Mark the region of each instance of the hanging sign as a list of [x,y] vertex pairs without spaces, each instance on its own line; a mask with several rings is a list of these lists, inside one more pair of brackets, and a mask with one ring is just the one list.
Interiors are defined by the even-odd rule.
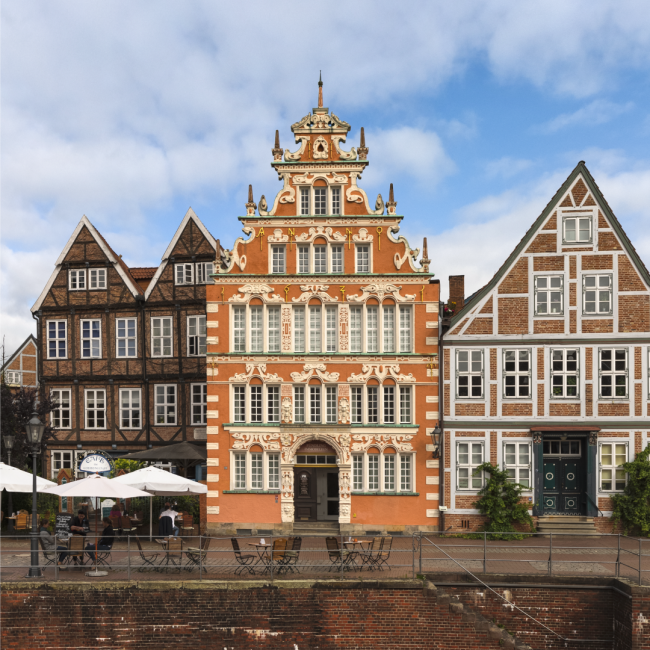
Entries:
[[101,474],[113,471],[115,467],[113,459],[105,452],[101,450],[96,451],[89,451],[83,458],[79,458],[77,468],[77,472],[96,473],[100,473]]

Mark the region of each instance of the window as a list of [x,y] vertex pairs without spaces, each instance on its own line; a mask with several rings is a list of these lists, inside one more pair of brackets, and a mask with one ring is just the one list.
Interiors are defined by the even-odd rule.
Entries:
[[309,246],[298,246],[298,273],[304,274],[308,274],[310,272],[309,257]]
[[356,273],[370,273],[370,267],[369,260],[370,254],[368,245],[356,245]]
[[400,455],[400,491],[405,492],[412,492],[412,455]]
[[585,275],[583,278],[583,314],[587,315],[594,314],[612,314],[612,275]]
[[197,316],[188,316],[188,356],[199,356],[206,355],[207,351],[206,338],[206,315],[201,315]]
[[235,489],[246,489],[246,453],[238,453],[234,454],[235,460]]
[[337,352],[338,334],[338,330],[337,307],[333,306],[328,306],[325,308],[326,318],[326,352]]
[[363,467],[364,455],[353,455],[353,491],[363,491],[363,486],[364,482],[363,477]]
[[576,398],[578,395],[578,376],[579,350],[575,349],[553,349],[551,352],[551,363],[552,399],[563,398]]
[[69,270],[69,290],[85,290],[86,286],[85,280],[86,276],[86,272],[84,268],[80,270]]
[[362,423],[362,387],[358,386],[352,386],[351,389],[351,423],[356,424]]
[[139,429],[141,426],[141,393],[140,389],[120,389],[119,393],[120,405],[120,427],[123,429]]
[[331,273],[343,273],[344,269],[344,259],[343,246],[331,246],[331,257],[332,261],[331,266]]
[[294,386],[294,423],[305,423],[305,386]]
[[302,215],[310,215],[310,188],[306,187],[302,187],[300,193],[300,206]]
[[81,354],[82,358],[101,358],[101,320],[81,320],[81,341],[82,345]]
[[314,190],[314,215],[327,215],[327,188],[321,187],[315,187]]
[[411,388],[407,386],[400,386],[400,424],[412,424],[411,415],[412,410],[411,397]]
[[377,453],[373,453],[367,455],[368,463],[368,491],[379,491],[379,465],[380,455]]
[[327,273],[327,246],[314,246],[314,273],[319,274],[323,274]]
[[456,460],[457,468],[457,488],[460,490],[467,489],[478,490],[483,487],[483,472],[474,475],[475,469],[483,463],[483,452],[484,446],[482,442],[457,442],[456,450],[457,454]]
[[172,340],[172,317],[157,317],[151,319],[152,329],[152,357],[163,357],[172,356],[173,347]]
[[362,307],[358,306],[350,307],[350,348],[351,352],[362,352]]
[[17,371],[8,371],[10,370],[4,372],[5,381],[8,385],[15,386],[19,386],[21,383],[21,373]]
[[175,264],[175,281],[176,285],[188,285],[193,284],[193,270],[194,265],[190,263],[183,264]]
[[234,422],[245,422],[246,418],[246,386],[234,386]]
[[504,443],[503,456],[504,469],[508,472],[508,481],[512,483],[517,483],[523,485],[527,489],[531,489],[531,456],[530,443],[526,442],[514,442],[510,443]]
[[626,398],[628,395],[628,363],[627,359],[628,353],[627,349],[599,349],[600,398]]
[[581,456],[581,440],[575,440],[561,441],[559,440],[543,440],[543,456],[552,456],[561,455],[562,457],[569,456]]
[[627,443],[600,443],[600,491],[624,491],[627,478],[626,473],[621,467],[627,460]]
[[262,386],[258,385],[254,385],[250,387],[251,397],[251,405],[250,422],[263,422],[262,399]]
[[85,429],[103,429],[106,427],[105,394],[105,390],[85,390]]
[[89,290],[97,290],[106,289],[106,269],[89,269]]
[[197,284],[208,284],[212,281],[210,277],[214,272],[214,264],[211,262],[200,262],[196,264],[196,280]]
[[280,422],[280,386],[267,386],[267,422]]
[[305,353],[305,307],[294,307],[294,351],[300,353]]
[[366,306],[366,348],[367,352],[379,352],[378,329],[378,307],[374,306]]
[[207,425],[207,384],[203,383],[204,384],[192,384],[191,387],[192,425]]
[[255,452],[250,454],[251,460],[251,489],[256,490],[263,490],[263,454]]
[[155,385],[155,395],[156,425],[176,425],[176,385]]
[[385,385],[383,388],[383,424],[391,424],[395,423],[395,386],[389,385]]
[[483,350],[456,350],[456,357],[457,398],[483,398],[483,376],[484,372],[483,363]]
[[309,385],[310,393],[310,423],[321,423],[321,385]]
[[49,359],[60,358],[67,358],[67,321],[63,320],[56,321],[47,321],[48,357]]
[[563,218],[563,243],[591,243],[592,239],[592,220],[591,216],[580,217],[578,216],[572,216]]
[[320,306],[311,306],[309,309],[309,320],[310,318],[309,327],[309,352],[321,352],[321,310]]
[[391,306],[383,306],[383,352],[395,352],[395,308]]
[[73,451],[51,451],[51,478],[56,479],[60,470],[63,469],[68,469],[72,470],[73,456]]
[[331,215],[340,215],[341,211],[340,188],[336,187],[331,189]]
[[326,386],[326,424],[338,424],[337,403],[337,386]]
[[50,416],[51,426],[56,429],[69,429],[71,426],[71,400],[70,402],[71,391],[67,389],[56,389],[51,391],[51,397],[56,405]]
[[246,352],[246,318],[245,307],[233,307],[233,328],[234,350],[236,352]]
[[280,307],[270,307],[268,310],[268,352],[280,352]]
[[251,352],[258,353],[263,351],[263,307],[259,306],[250,307],[250,330],[251,344],[250,348]]
[[389,492],[395,491],[395,454],[383,454],[384,474],[384,491]]
[[286,272],[285,246],[272,246],[272,273],[277,274],[281,274]]
[[127,319],[116,319],[117,355],[118,358],[130,357],[133,358],[137,356],[137,322],[135,318],[129,318]]
[[268,462],[268,489],[272,490],[280,488],[280,458],[279,454],[267,454]]
[[400,353],[408,353],[412,352],[412,312],[410,307],[400,307],[399,311],[400,325]]
[[535,276],[535,315],[563,315],[563,277],[559,276]]
[[531,363],[530,358],[531,354],[530,350],[504,350],[504,397],[509,398],[523,398],[527,399],[531,397]]
[[379,419],[378,398],[378,386],[367,386],[367,423],[378,423]]

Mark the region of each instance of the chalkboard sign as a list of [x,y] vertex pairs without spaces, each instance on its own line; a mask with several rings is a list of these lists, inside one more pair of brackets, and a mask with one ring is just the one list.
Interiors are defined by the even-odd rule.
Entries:
[[73,515],[66,513],[60,513],[56,515],[55,526],[55,534],[56,536],[64,539],[70,537],[71,533],[70,528]]

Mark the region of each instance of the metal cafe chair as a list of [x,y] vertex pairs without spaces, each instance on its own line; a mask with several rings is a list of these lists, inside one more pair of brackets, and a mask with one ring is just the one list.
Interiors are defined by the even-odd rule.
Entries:
[[382,547],[376,557],[375,561],[375,565],[378,569],[383,570],[382,567],[384,564],[388,569],[388,561],[390,556],[393,538],[389,536],[390,537],[383,538],[383,542]]
[[73,562],[73,558],[78,559],[77,565],[84,565],[84,554],[85,552],[84,547],[85,537],[78,535],[72,535],[69,539],[69,545],[65,560],[66,564]]
[[356,556],[356,552],[345,549],[339,549],[338,539],[335,537],[326,537],[326,545],[328,552],[331,565],[329,568],[330,571],[335,568],[350,569],[352,560]]
[[193,515],[184,515],[182,521],[180,528],[180,533],[183,537],[189,534],[194,531],[193,520]]
[[380,536],[373,537],[373,539],[367,550],[362,553],[362,567],[366,565],[369,570],[374,570],[378,561],[378,558],[382,551],[384,540],[384,538]]
[[45,563],[45,567],[56,563],[57,553],[56,549],[46,549],[44,543],[43,539],[39,536],[39,542],[42,552]]
[[200,548],[188,547],[186,551],[186,557],[189,563],[184,567],[187,571],[192,572],[194,568],[198,567],[207,572],[206,560],[209,547],[212,540],[210,537],[206,537],[202,541]]
[[290,537],[288,541],[285,553],[285,559],[281,567],[281,571],[288,572],[288,571],[301,573],[300,572],[297,565],[302,542],[302,537]]
[[286,560],[286,552],[288,541],[286,538],[279,538],[272,541],[273,543],[271,553],[271,563],[278,566],[278,574],[281,574],[285,568]]
[[252,554],[243,554],[240,549],[238,541],[236,538],[231,538],[231,542],[236,560],[239,566],[235,571],[235,575],[241,574],[245,571],[247,571],[251,574],[256,574],[252,566],[249,566],[256,560],[256,555]]
[[146,551],[142,549],[141,542],[136,534],[135,538],[139,553],[143,563],[138,569],[139,573],[148,570],[157,570],[158,568],[155,563],[160,554],[159,552],[155,551]]
[[[160,568],[169,568],[170,564],[178,568],[179,573],[182,566],[182,540],[174,537],[167,539],[166,546],[165,555],[159,566]],[[166,566],[163,567],[163,561]]]

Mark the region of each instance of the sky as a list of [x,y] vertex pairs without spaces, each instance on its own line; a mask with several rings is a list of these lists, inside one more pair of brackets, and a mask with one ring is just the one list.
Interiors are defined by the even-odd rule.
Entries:
[[427,236],[432,269],[447,297],[449,275],[465,274],[467,296],[488,281],[578,162],[584,160],[645,263],[650,264],[650,13],[644,0],[589,0],[422,2],[245,2],[138,0],[57,1],[5,0],[1,10],[1,98],[0,331],[9,353],[35,329],[30,311],[81,216],[85,214],[130,266],[156,266],[190,205],[216,238],[229,249],[242,228],[236,217],[245,213],[248,183],[253,185],[256,202],[263,193],[269,202],[282,187],[270,165],[275,129],[279,129],[282,148],[296,149],[289,127],[316,106],[318,74],[322,70],[325,106],[353,126],[346,147],[358,146],[360,126],[365,128],[370,164],[359,183],[372,200],[394,183],[397,212],[405,216],[401,231],[415,248]]

